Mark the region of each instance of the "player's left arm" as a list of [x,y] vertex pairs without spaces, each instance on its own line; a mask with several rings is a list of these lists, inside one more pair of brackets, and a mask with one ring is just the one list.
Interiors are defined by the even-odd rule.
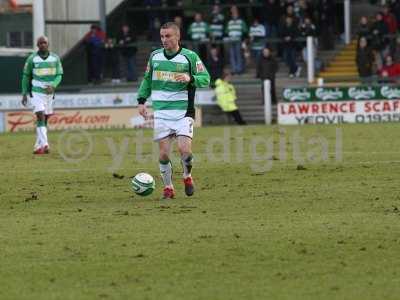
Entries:
[[24,66],[22,80],[22,98],[21,102],[23,106],[26,106],[28,98],[28,94],[32,93],[31,92],[31,82],[33,71],[33,54],[27,58],[27,59]]
[[62,61],[58,58],[57,64],[56,67],[56,75],[54,79],[51,83],[46,89],[48,94],[53,94],[56,88],[58,87],[62,80],[63,72],[63,68],[61,62]]
[[190,56],[192,68],[191,66],[190,83],[192,84],[197,88],[204,88],[209,87],[210,83],[210,76],[204,64],[201,60],[197,54],[193,53],[191,57]]
[[22,83],[22,95],[25,96],[30,92],[30,82],[32,77],[33,71],[33,55],[30,55],[27,59],[24,66],[23,70]]
[[53,88],[56,88],[61,83],[63,75],[63,69],[62,64],[60,59],[59,58],[57,63],[56,70],[56,76],[53,82],[52,83]]

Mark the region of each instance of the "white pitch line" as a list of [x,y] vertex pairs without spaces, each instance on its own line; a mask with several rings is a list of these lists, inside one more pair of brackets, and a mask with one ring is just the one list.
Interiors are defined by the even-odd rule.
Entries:
[[[132,168],[126,167],[120,168],[114,171],[109,171],[107,166],[104,168],[92,168],[70,169],[65,168],[61,169],[57,168],[53,169],[48,169],[48,168],[40,170],[41,169],[29,170],[14,170],[6,172],[1,172],[0,175],[18,174],[35,173],[73,173],[95,171],[104,172],[112,174],[114,172],[116,173],[124,171],[130,171],[133,175],[135,171],[140,171],[144,168]],[[347,166],[358,165],[389,164],[400,164],[400,160],[369,161],[347,162],[344,161],[340,162],[336,162],[332,160],[327,161],[322,161],[315,163],[308,161],[304,163],[305,166],[309,165],[314,166],[321,164],[331,166],[339,166],[343,165]],[[197,166],[196,169],[211,169],[210,166]],[[255,160],[254,161],[242,162],[237,164],[244,165],[249,164],[253,162],[260,162]],[[299,163],[291,163],[284,166],[292,167],[296,167]],[[285,161],[273,161],[273,162],[281,165],[285,163]],[[218,162],[214,162],[214,165],[218,165]],[[223,164],[228,164],[226,163],[220,163]],[[230,164],[235,164],[234,162]]]

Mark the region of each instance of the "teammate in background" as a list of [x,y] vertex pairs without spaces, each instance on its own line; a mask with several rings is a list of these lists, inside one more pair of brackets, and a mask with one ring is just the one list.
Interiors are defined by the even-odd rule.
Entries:
[[35,112],[37,119],[36,135],[37,135],[33,154],[45,154],[49,153],[49,145],[47,135],[47,123],[48,119],[53,112],[53,103],[55,90],[62,80],[63,69],[60,59],[56,54],[49,52],[48,47],[49,47],[48,38],[44,36],[38,38],[37,43],[38,51],[30,55],[26,61],[23,71],[22,86],[22,105],[26,106],[29,94],[30,96],[34,114]]
[[193,180],[191,175],[192,165],[192,148],[193,126],[195,114],[194,101],[196,88],[208,87],[210,83],[210,77],[202,61],[196,53],[180,46],[180,29],[174,22],[168,22],[161,26],[160,35],[163,48],[153,51],[150,56],[144,76],[138,92],[139,113],[147,119],[147,110],[145,104],[147,98],[151,97],[154,114],[154,139],[159,145],[159,166],[164,185],[163,195],[164,199],[174,198],[175,194],[172,178],[172,167],[169,157],[172,138],[177,137],[177,144],[181,157],[181,161],[183,168],[183,179],[186,196],[192,196],[194,192]]

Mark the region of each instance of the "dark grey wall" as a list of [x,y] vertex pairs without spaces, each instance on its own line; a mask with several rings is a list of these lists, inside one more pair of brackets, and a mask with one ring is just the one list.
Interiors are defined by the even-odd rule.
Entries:
[[24,31],[28,32],[32,32],[32,14],[28,13],[4,13],[0,15],[0,46],[5,46],[7,41],[7,32],[14,31],[24,32]]

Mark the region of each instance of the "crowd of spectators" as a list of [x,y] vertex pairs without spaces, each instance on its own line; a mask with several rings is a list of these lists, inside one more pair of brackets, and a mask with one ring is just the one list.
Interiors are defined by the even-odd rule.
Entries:
[[377,76],[384,81],[393,80],[400,75],[400,37],[396,36],[400,27],[400,0],[392,0],[383,7],[381,11],[377,13],[372,17],[364,16],[360,19],[357,31],[358,41],[356,59],[357,67],[360,79],[364,82],[369,82]]
[[[289,77],[301,76],[301,68],[298,62],[302,59],[306,63],[305,46],[305,37],[310,36],[318,37],[315,41],[315,48],[333,49],[335,40],[335,0],[289,0],[283,1],[275,0],[255,1],[242,2],[256,4],[250,15],[239,6],[233,5],[228,7],[223,1],[205,1],[211,9],[206,15],[196,10],[190,19],[179,10],[166,9],[164,15],[157,10],[152,9],[148,11],[148,23],[147,38],[154,42],[159,41],[159,28],[164,21],[175,21],[181,28],[181,36],[183,45],[196,50],[209,69],[213,81],[220,77],[224,68],[229,65],[233,75],[244,73],[249,64],[258,65],[265,60],[264,49],[268,49],[272,57],[282,57],[289,70]],[[88,55],[89,80],[94,82],[98,81],[104,76],[98,66],[110,66],[114,68],[110,75],[117,83],[122,76],[129,81],[137,80],[136,67],[136,47],[131,45],[138,40],[129,25],[124,25],[119,34],[106,38],[104,33],[99,27],[94,25],[84,39]],[[149,7],[156,6],[167,7],[168,1],[150,1],[145,1],[145,5]],[[183,1],[175,1],[175,6],[182,5]],[[125,70],[122,75],[120,70]],[[260,77],[259,71],[256,76]]]
[[[84,37],[83,42],[86,48],[87,55],[88,77],[88,81],[95,84],[100,83],[104,77],[110,77],[113,83],[119,83],[122,76],[126,77],[126,81],[137,81],[136,58],[137,47],[135,46],[136,36],[130,27],[125,23],[117,34],[115,38],[107,37],[104,31],[97,25],[92,25],[90,30]],[[104,74],[105,71],[111,71],[111,74]]]

